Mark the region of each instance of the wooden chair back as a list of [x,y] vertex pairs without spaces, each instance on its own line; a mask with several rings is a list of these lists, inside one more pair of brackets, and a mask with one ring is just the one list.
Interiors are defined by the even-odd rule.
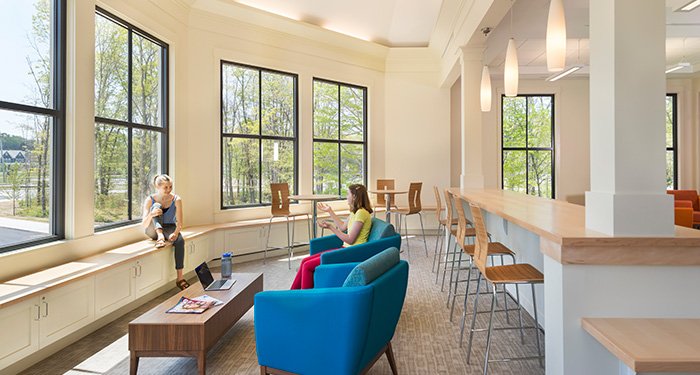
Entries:
[[422,208],[421,203],[421,198],[422,182],[415,182],[410,184],[408,196],[409,202],[409,214],[421,212]]
[[289,205],[289,188],[287,183],[271,183],[270,186],[272,195],[272,199],[271,214],[274,216],[284,216],[290,214]]
[[436,214],[438,222],[439,223],[441,219],[441,216],[442,206],[438,187],[434,185],[434,191],[436,199]]
[[474,258],[474,262],[483,275],[486,275],[486,266],[488,251],[488,237],[483,218],[481,209],[477,206],[471,203],[470,204],[470,208],[472,215],[472,221],[476,231],[476,242]]
[[467,223],[468,221],[466,217],[464,209],[462,200],[460,198],[456,198],[453,194],[453,198],[458,219],[457,239],[457,243],[461,248],[465,243],[466,237]]
[[453,218],[453,203],[452,198],[453,200],[451,193],[445,187],[444,192],[446,203],[446,218],[448,225],[448,233],[451,228],[450,224],[449,224]]
[[[394,190],[395,188],[395,181],[392,179],[378,179],[377,182],[377,190]],[[377,205],[386,205],[386,201],[385,196],[384,194],[377,194]]]

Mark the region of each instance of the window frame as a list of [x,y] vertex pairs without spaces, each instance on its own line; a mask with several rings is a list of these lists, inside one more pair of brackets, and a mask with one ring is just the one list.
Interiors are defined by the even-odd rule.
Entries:
[[[288,72],[236,62],[221,59],[219,72],[220,120],[220,153],[220,210],[229,210],[241,208],[271,206],[272,202],[262,202],[263,190],[263,176],[262,172],[263,166],[263,140],[293,141],[294,145],[293,179],[294,178],[292,195],[298,194],[299,176],[299,74]],[[224,86],[224,77],[223,70],[225,65],[231,65],[247,69],[256,70],[258,74],[258,134],[246,134],[228,133],[224,132],[224,120],[223,116],[224,100],[223,90]],[[258,202],[233,205],[225,205],[223,184],[224,180],[224,140],[227,138],[234,138],[253,139],[258,140],[259,147],[258,170],[259,174],[258,191]],[[293,137],[288,137],[269,135],[263,135],[262,109],[262,73],[264,72],[288,76],[293,78],[293,91],[294,114]]]
[[672,147],[666,147],[666,152],[671,151],[673,152],[673,191],[678,189],[678,93],[666,93],[666,98],[671,97],[673,101],[672,132]]
[[[314,147],[316,142],[323,143],[336,143],[338,146],[338,194],[341,201],[346,194],[342,190],[342,144],[352,144],[356,145],[361,144],[363,147],[363,164],[364,168],[362,180],[363,185],[367,186],[368,170],[369,170],[368,159],[368,149],[367,144],[368,137],[367,133],[368,129],[368,88],[363,86],[340,82],[322,78],[314,77],[312,83],[312,103],[315,103],[315,93],[313,88],[313,84],[317,81],[329,84],[338,85],[338,139],[315,138],[315,126],[314,119],[315,105],[312,109],[312,129],[313,135],[311,153],[312,151],[312,187],[314,187],[315,173]],[[363,90],[363,141],[341,140],[341,95],[340,86]],[[314,195],[317,192],[313,191]]]
[[43,115],[52,118],[52,136],[51,143],[52,151],[50,176],[51,190],[51,198],[49,216],[49,223],[50,233],[43,237],[0,247],[0,253],[43,244],[63,239],[65,238],[65,174],[66,168],[65,161],[66,117],[66,67],[67,23],[67,0],[51,0],[52,8],[52,29],[51,42],[53,46],[52,51],[52,84],[53,88],[52,97],[53,104],[51,108],[38,107],[14,102],[0,101],[0,109],[26,114]]
[[529,147],[528,137],[529,117],[529,105],[526,99],[525,147],[503,147],[504,123],[503,106],[506,95],[502,93],[501,98],[501,135],[500,139],[501,149],[501,189],[504,189],[504,159],[505,151],[524,151],[526,154],[525,187],[526,191],[525,194],[529,195],[529,169],[527,161],[527,152],[532,151],[551,151],[551,199],[556,199],[556,161],[555,152],[556,148],[555,139],[555,94],[519,94],[515,97],[551,97],[551,147]]
[[[95,124],[102,124],[127,128],[127,148],[128,152],[127,159],[128,168],[127,173],[128,219],[94,227],[94,232],[100,232],[141,222],[141,218],[135,218],[132,207],[134,198],[132,190],[133,134],[134,129],[150,131],[161,133],[161,169],[163,174],[167,174],[169,169],[169,85],[169,45],[149,33],[113,14],[99,6],[95,6],[95,14],[103,17],[127,29],[128,37],[128,69],[127,76],[128,84],[127,117],[126,121],[95,116],[94,120]],[[160,125],[144,125],[133,121],[133,32],[161,47],[160,61],[161,75],[160,81],[161,89],[160,107],[161,115]]]

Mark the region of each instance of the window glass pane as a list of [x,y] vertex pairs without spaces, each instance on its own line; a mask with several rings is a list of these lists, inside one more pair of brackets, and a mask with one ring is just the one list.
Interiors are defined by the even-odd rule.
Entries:
[[529,194],[543,197],[552,198],[551,190],[552,182],[552,177],[551,173],[552,169],[551,151],[528,151],[528,184]]
[[526,152],[524,151],[503,151],[503,189],[519,192],[526,193],[526,169],[527,167],[525,158]]
[[290,194],[294,194],[294,141],[270,140],[263,140],[262,173],[262,187],[263,191],[262,202],[267,203],[271,203],[271,198],[270,183],[288,183]]
[[314,81],[314,138],[321,139],[338,139],[338,104],[339,86],[336,84],[332,84],[320,81]]
[[673,136],[673,130],[674,100],[674,96],[666,96],[666,147],[672,148],[674,147]]
[[503,147],[526,147],[526,136],[525,138],[527,116],[526,109],[526,103],[527,99],[524,97],[503,97]]
[[0,246],[22,242],[46,236],[52,233],[49,222],[50,217],[51,203],[52,118],[40,115],[23,114],[0,110]]
[[132,37],[132,80],[132,93],[133,103],[132,108],[133,112],[132,117],[132,122],[148,125],[161,126],[161,105],[160,101],[161,95],[161,47],[147,39],[133,32]]
[[364,106],[364,90],[357,88],[343,86],[340,88],[341,100],[341,113],[340,122],[341,140],[363,141]]
[[675,189],[674,178],[674,150],[666,150],[666,175],[667,189],[671,190]]
[[0,14],[0,50],[4,52],[0,64],[0,100],[47,108],[53,107],[52,102],[51,82],[52,78],[51,44],[52,36],[52,2],[45,0],[26,1],[4,2]]
[[259,71],[230,64],[223,64],[222,69],[222,113],[223,129],[224,133],[249,134],[259,134]]
[[224,205],[237,205],[255,203],[259,203],[259,178],[260,144],[258,139],[235,138],[229,138],[227,137],[223,139],[223,165],[222,184]]
[[262,72],[262,119],[263,135],[294,137],[295,112],[294,109],[294,78],[291,76],[266,72]]
[[162,162],[161,158],[162,152],[161,148],[162,143],[161,139],[162,135],[158,132],[134,129],[132,139],[132,218],[141,218],[143,213],[143,205],[146,198],[151,194],[155,192],[153,181],[154,176],[161,173],[161,168]]
[[528,138],[527,142],[529,147],[552,147],[552,97],[546,96],[536,96],[534,97],[527,97],[528,105]]
[[341,144],[341,174],[342,172],[341,181],[341,194],[344,193],[351,184],[363,183],[363,145],[353,144]]
[[314,145],[314,194],[339,194],[338,156],[338,143],[315,142]]
[[128,120],[128,34],[127,29],[101,16],[96,14],[95,19],[95,116],[126,121]]
[[127,175],[128,171],[127,128],[99,123],[95,127],[95,179],[94,183],[95,191],[95,226],[128,220],[128,185]]

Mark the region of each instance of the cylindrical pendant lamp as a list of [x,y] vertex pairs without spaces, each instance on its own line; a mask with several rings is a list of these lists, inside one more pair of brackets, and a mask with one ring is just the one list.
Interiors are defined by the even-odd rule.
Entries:
[[548,71],[553,72],[560,71],[565,68],[566,52],[566,36],[565,17],[563,5],[563,0],[551,0],[550,4],[547,27],[546,40],[546,51]]
[[517,96],[518,92],[518,85],[519,75],[517,53],[515,43],[513,38],[510,38],[508,43],[505,62],[504,77],[505,95],[509,97]]
[[487,65],[484,65],[482,72],[481,87],[481,109],[483,112],[487,112],[491,110],[491,101],[492,97],[490,75],[489,70]]

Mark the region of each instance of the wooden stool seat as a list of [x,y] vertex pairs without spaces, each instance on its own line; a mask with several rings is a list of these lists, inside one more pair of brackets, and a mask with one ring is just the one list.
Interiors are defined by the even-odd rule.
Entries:
[[[453,226],[458,225],[458,218],[452,218],[452,219],[449,223],[450,226]],[[445,225],[445,227],[448,223],[446,219],[442,219],[442,217],[439,221],[441,225]],[[468,222],[469,225],[471,225],[471,222]]]
[[[515,253],[507,247],[501,243],[497,242],[490,242],[488,249],[488,255],[499,255],[497,254],[506,255],[514,255]],[[466,245],[463,247],[463,251],[470,256],[474,256],[475,250],[476,245],[472,244],[473,245]]]
[[[544,283],[544,277],[542,273],[529,264],[523,263],[499,266],[486,267],[484,277],[490,282],[496,284],[507,283],[511,283],[515,284],[520,283]],[[491,248],[491,242],[488,247]]]

